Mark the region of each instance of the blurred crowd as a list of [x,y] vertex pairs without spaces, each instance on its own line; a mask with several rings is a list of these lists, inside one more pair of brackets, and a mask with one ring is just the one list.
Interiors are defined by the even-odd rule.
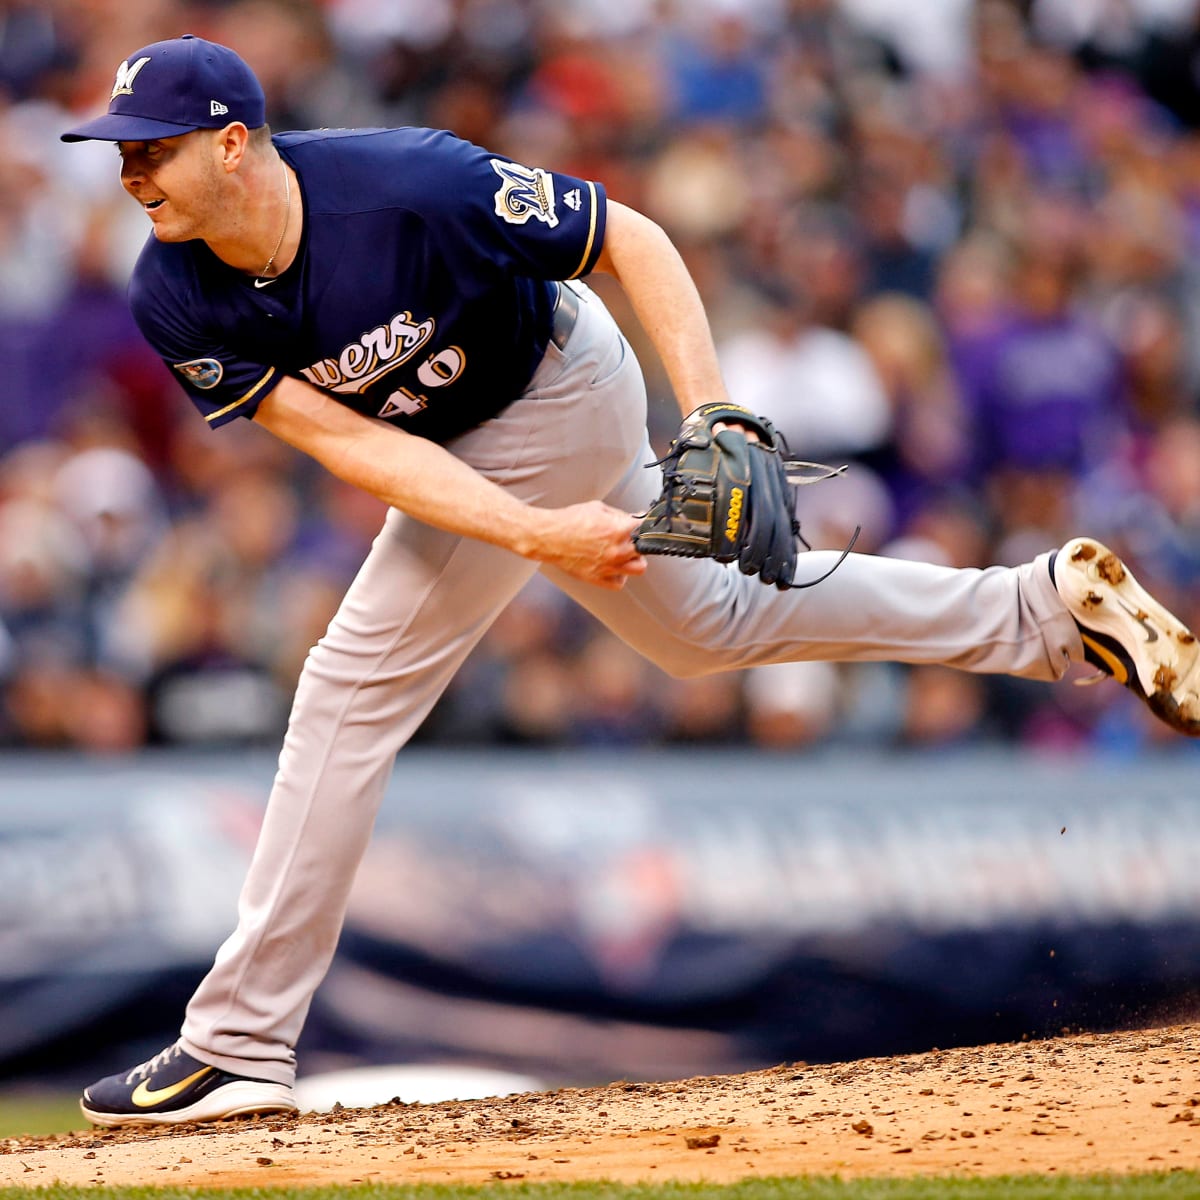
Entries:
[[[150,744],[221,746],[277,742],[303,656],[322,631],[384,516],[378,503],[341,485],[248,422],[210,432],[131,323],[123,287],[149,225],[121,190],[111,144],[61,145],[59,131],[106,106],[115,66],[136,47],[189,30],[236,47],[263,79],[273,128],[415,124],[445,127],[498,153],[604,182],[611,196],[659,220],[682,250],[704,296],[733,398],[776,420],[797,456],[850,466],[845,477],[800,491],[801,527],[814,547],[840,548],[860,524],[859,550],[963,566],[1019,563],[1081,531],[1105,539],[1133,560],[1140,578],[1196,627],[1200,610],[1200,3],[1172,0],[620,0],[0,0],[0,745],[116,752]],[[1118,688],[1057,687],[890,665],[797,664],[676,682],[641,660],[538,577],[484,639],[418,736],[426,743],[552,745],[954,746],[998,739],[1044,749],[1097,747],[1132,753],[1166,744],[1136,701]],[[597,280],[646,366],[655,442],[664,447],[679,418],[664,372],[618,290]]]

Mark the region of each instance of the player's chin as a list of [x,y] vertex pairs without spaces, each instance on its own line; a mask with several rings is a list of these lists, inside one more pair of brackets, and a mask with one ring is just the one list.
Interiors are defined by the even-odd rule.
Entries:
[[154,235],[159,241],[168,242],[180,242],[194,239],[195,233],[189,229],[185,229],[179,221],[172,219],[171,215],[162,209],[145,210],[151,222]]

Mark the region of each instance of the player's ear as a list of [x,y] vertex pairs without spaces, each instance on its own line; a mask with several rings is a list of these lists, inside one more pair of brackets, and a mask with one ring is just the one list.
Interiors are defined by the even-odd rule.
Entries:
[[250,138],[249,131],[246,125],[240,122],[233,122],[216,132],[216,143],[223,169],[230,173],[238,169],[246,153]]

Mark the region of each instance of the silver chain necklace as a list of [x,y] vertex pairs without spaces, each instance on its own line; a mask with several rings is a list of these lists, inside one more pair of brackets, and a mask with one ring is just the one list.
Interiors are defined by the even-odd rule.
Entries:
[[290,221],[290,177],[287,171],[286,162],[282,164],[285,183],[285,222],[273,251],[261,271],[256,278],[255,282],[267,280],[276,256],[280,249]]

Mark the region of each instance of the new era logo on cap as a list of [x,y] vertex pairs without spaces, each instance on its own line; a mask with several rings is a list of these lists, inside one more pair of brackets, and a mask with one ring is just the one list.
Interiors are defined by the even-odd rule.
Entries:
[[135,52],[118,66],[107,113],[61,135],[63,140],[145,141],[175,136],[204,128],[220,128],[236,120],[253,129],[265,125],[265,99],[261,86],[248,65],[230,48],[189,35],[156,43]]

